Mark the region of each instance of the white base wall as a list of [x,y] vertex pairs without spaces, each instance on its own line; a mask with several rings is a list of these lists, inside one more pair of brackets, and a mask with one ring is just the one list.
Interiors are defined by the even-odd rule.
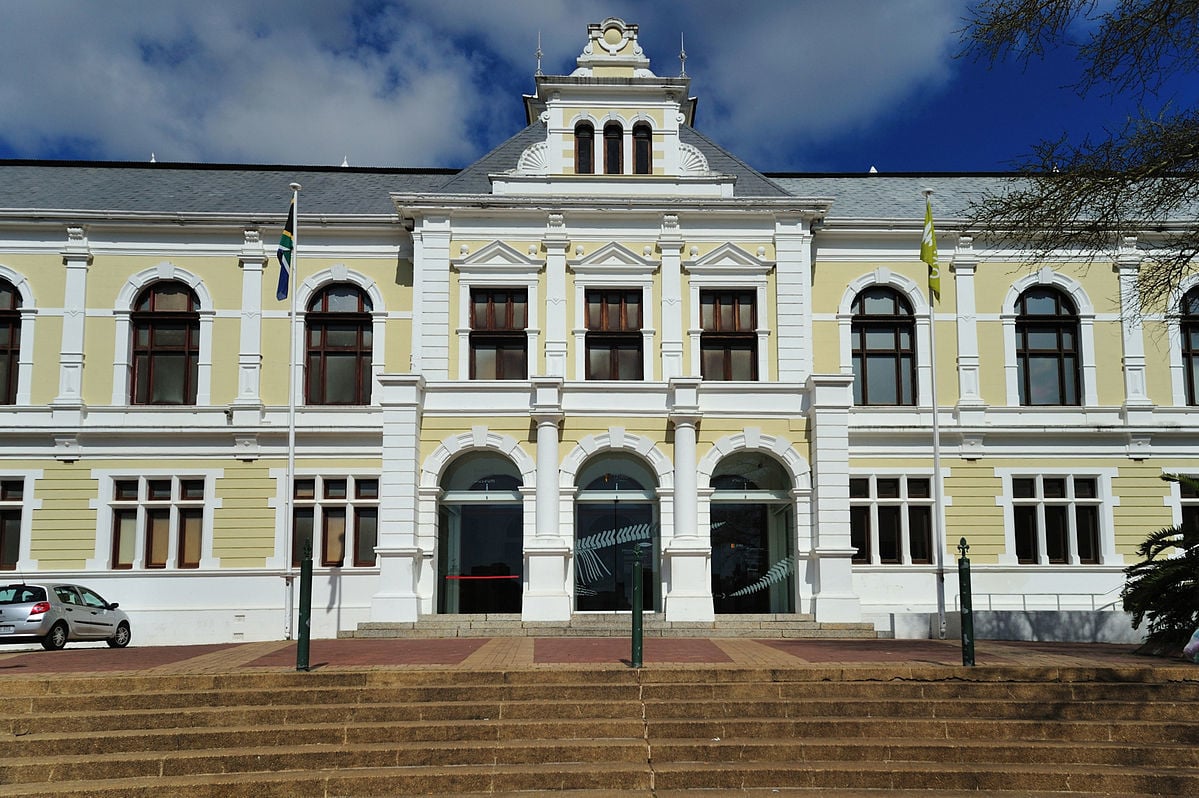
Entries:
[[[1132,628],[1131,617],[1128,613],[1116,610],[1095,610],[977,611],[973,612],[974,635],[976,640],[995,640],[1137,644],[1145,641],[1144,625],[1140,630]],[[937,612],[922,613],[866,613],[863,619],[874,624],[877,631],[889,634],[896,639],[935,639],[939,637],[939,623]],[[960,611],[947,612],[945,639],[960,640],[961,619]]]

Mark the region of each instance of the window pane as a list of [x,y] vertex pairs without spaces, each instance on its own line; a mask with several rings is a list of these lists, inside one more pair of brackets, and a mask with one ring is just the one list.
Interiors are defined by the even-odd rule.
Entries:
[[138,480],[116,480],[114,483],[114,499],[125,501],[137,500],[138,496]]
[[617,351],[619,375],[617,379],[624,380],[641,380],[643,375],[641,368],[640,351],[631,347],[622,347]]
[[702,330],[709,331],[713,331],[717,328],[715,326],[716,310],[716,300],[714,295],[709,293],[702,293],[700,299],[700,325]]
[[897,478],[879,478],[876,480],[877,496],[880,498],[898,498],[900,495],[900,480]]
[[725,379],[724,368],[724,350],[716,347],[702,348],[701,355],[702,362],[701,365],[702,369],[701,374],[702,378],[708,380],[721,380]]
[[339,566],[343,565],[346,525],[346,509],[326,509],[323,514],[324,528],[323,533],[322,566]]
[[1066,478],[1054,478],[1046,477],[1042,479],[1043,495],[1046,498],[1062,498],[1066,496]]
[[869,489],[869,480],[862,478],[852,478],[849,482],[849,494],[851,498],[867,498],[870,496]]
[[735,324],[734,307],[732,303],[732,297],[726,295],[721,298],[719,309],[719,321],[720,329],[727,331],[735,329]]
[[512,316],[510,328],[523,330],[528,327],[527,320],[527,310],[528,306],[525,292],[521,292],[513,296],[512,311]]
[[202,500],[204,497],[204,480],[188,479],[190,480],[181,480],[181,498],[187,500]]
[[379,497],[379,481],[376,479],[359,479],[355,481],[355,489],[356,497],[360,499],[375,499]]
[[1097,498],[1097,487],[1096,480],[1092,478],[1076,478],[1073,480],[1074,494],[1076,498]]
[[755,363],[755,353],[746,349],[735,348],[730,350],[730,360],[731,372],[730,376],[732,380],[750,381],[754,379]]
[[1076,507],[1076,522],[1078,555],[1080,563],[1095,564],[1099,563],[1098,508],[1093,506]]
[[754,302],[748,297],[744,297],[738,306],[738,310],[737,329],[744,331],[753,331],[755,326],[754,317]]
[[931,480],[922,478],[909,478],[907,481],[907,495],[912,498],[929,498],[931,495],[930,486]]
[[0,510],[0,570],[15,570],[19,556],[20,540],[21,516],[20,510],[10,509]]
[[326,334],[326,346],[343,349],[358,347],[358,340],[359,326],[350,324],[326,324],[325,328]]
[[374,550],[377,543],[377,508],[357,508],[355,512],[357,529],[355,536],[355,546],[354,565],[359,566],[374,566],[376,562],[376,555]]
[[149,480],[147,483],[147,498],[150,500],[169,500],[171,497],[171,480]]
[[180,525],[179,558],[178,568],[199,568],[201,553],[203,510],[197,508],[180,510],[179,515]]
[[589,330],[598,330],[603,328],[602,321],[602,295],[598,292],[588,292],[586,300],[586,325]]
[[861,296],[862,302],[862,313],[868,315],[894,315],[896,310],[895,303],[893,296],[888,290],[883,292],[871,292],[865,293]]
[[190,290],[181,284],[175,283],[157,284],[153,289],[153,310],[157,312],[186,312],[192,309],[191,304]]
[[1031,330],[1027,333],[1026,340],[1026,348],[1032,349],[1056,352],[1059,351],[1059,342],[1056,330]]
[[900,508],[896,506],[879,506],[877,511],[879,527],[878,531],[879,563],[901,563],[901,521]]
[[113,533],[113,569],[124,569],[131,568],[135,557],[136,535],[136,511],[131,509],[114,510]]
[[499,376],[504,379],[524,379],[526,375],[526,355],[523,348],[505,347],[500,352],[502,359],[502,372]]
[[360,292],[357,288],[347,285],[330,287],[325,293],[327,300],[327,311],[333,313],[337,312],[354,313],[360,312]]
[[1027,292],[1022,296],[1023,312],[1028,315],[1057,315],[1058,309],[1055,293],[1035,290]]
[[326,355],[325,402],[331,404],[350,404],[356,402],[358,357],[354,354],[331,354]]
[[869,563],[871,560],[869,544],[870,537],[869,530],[870,513],[868,507],[862,506],[850,506],[851,532],[851,544],[857,551],[852,560],[855,563]]
[[1019,563],[1034,564],[1038,562],[1038,550],[1036,508],[1032,506],[1015,506],[1013,511],[1016,552]]
[[894,351],[896,348],[896,340],[895,331],[890,329],[867,329],[865,332],[865,345],[870,350],[889,350]]
[[293,566],[300,566],[305,552],[311,553],[314,522],[314,509],[310,507],[298,508],[294,511],[294,526],[292,562]]
[[187,341],[187,327],[182,325],[160,323],[155,324],[153,331],[153,346],[173,348],[183,347]]
[[478,344],[473,351],[474,361],[474,378],[481,380],[493,380],[497,378],[497,368],[496,349],[494,345]]
[[328,479],[324,481],[324,496],[328,499],[343,499],[348,496],[347,489],[347,480],[343,479]]
[[146,545],[145,568],[165,568],[167,563],[170,529],[170,512],[167,508],[146,510]]
[[310,500],[315,498],[315,480],[311,479],[298,479],[295,482],[294,491],[295,499]]
[[1068,559],[1068,547],[1067,540],[1068,534],[1067,507],[1063,505],[1048,505],[1044,507],[1046,531],[1046,554],[1050,563],[1066,563]]
[[605,345],[589,344],[588,349],[588,378],[602,380],[611,379],[610,366],[611,359],[610,351]]
[[1035,480],[1031,478],[1013,478],[1012,482],[1013,494],[1015,498],[1035,498]]
[[925,506],[909,507],[909,537],[911,553],[911,562],[926,564],[932,562],[932,549],[931,518],[932,508]]
[[871,356],[866,359],[867,366],[866,389],[870,404],[898,404],[898,399],[894,358],[885,356]]
[[186,356],[182,354],[159,354],[154,357],[153,364],[153,384],[151,388],[151,403],[183,404],[185,400],[184,388],[188,362]]

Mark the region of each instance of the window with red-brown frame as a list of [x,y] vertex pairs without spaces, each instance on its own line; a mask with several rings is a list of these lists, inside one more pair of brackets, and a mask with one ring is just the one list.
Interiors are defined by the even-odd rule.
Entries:
[[585,122],[575,126],[575,174],[593,174],[595,170],[594,152],[595,138],[595,128],[589,123]]
[[632,130],[633,142],[633,148],[634,174],[641,175],[651,175],[653,170],[652,155],[652,129],[648,123],[639,123],[634,125]]
[[610,175],[623,174],[623,128],[618,122],[610,122],[603,127],[603,141],[604,173]]
[[300,477],[295,480],[293,506],[292,565],[300,566],[306,547],[311,545],[313,561],[323,567],[347,567],[372,567],[376,566],[379,494],[379,477],[347,476]]
[[203,477],[170,476],[114,477],[111,507],[113,513],[111,567],[118,570],[132,569],[138,564],[145,569],[199,569],[202,555],[206,481]]
[[482,380],[510,380],[527,378],[528,364],[528,292],[526,288],[488,288],[471,289],[470,324],[470,378]]
[[18,478],[13,479],[3,478],[0,482],[0,571],[16,570],[20,552],[20,537],[24,504],[24,479]]
[[0,279],[0,405],[15,405],[18,382],[21,329],[21,300],[16,288],[10,282]]
[[756,291],[737,289],[700,290],[701,362],[701,377],[706,380],[729,381],[753,381],[758,379],[758,353],[756,303]]
[[148,286],[139,294],[130,317],[132,342],[131,350],[132,376],[130,384],[130,403],[136,405],[195,405],[197,394],[200,326],[198,298],[188,285],[177,281],[161,281]]
[[585,291],[586,317],[586,380],[640,380],[644,378],[642,328],[643,324],[642,291],[638,289],[589,289]]
[[319,290],[309,303],[305,317],[306,348],[305,371],[305,403],[311,405],[365,405],[371,402],[373,335],[372,302],[364,291],[353,284],[334,284]]

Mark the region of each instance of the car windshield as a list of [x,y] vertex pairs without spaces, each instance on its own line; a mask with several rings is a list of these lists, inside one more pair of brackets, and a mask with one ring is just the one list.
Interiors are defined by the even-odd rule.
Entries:
[[26,585],[7,585],[0,588],[0,605],[7,604],[19,604],[46,601],[46,592],[42,587]]

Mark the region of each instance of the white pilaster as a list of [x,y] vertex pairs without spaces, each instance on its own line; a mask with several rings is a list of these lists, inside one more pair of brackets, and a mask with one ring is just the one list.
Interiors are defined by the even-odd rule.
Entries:
[[849,505],[849,445],[848,424],[852,395],[853,377],[846,375],[814,375],[806,381],[810,397],[809,422],[811,442],[814,507],[814,548],[816,570],[813,589],[816,620],[822,622],[856,622],[861,620],[861,606],[852,584],[852,558],[855,550],[851,543]]
[[417,540],[419,518],[416,509],[419,505],[417,465],[420,461],[421,414],[424,398],[425,381],[420,375],[387,375],[380,380],[383,427],[382,438],[383,456],[377,552],[380,571],[378,590],[371,600],[370,621],[415,622],[420,616],[420,583],[424,558]]
[[261,334],[263,275],[267,257],[258,230],[245,230],[243,246],[238,259],[242,270],[242,291],[238,364],[238,392],[233,407],[235,425],[258,423],[261,419],[262,403],[260,392],[262,356],[262,338]]
[[1125,387],[1125,406],[1146,406],[1152,404],[1147,394],[1146,375],[1146,364],[1141,305],[1138,286],[1139,269],[1143,258],[1137,247],[1136,237],[1129,236],[1124,238],[1116,259],[1120,290],[1120,309],[1122,326],[1123,368]]
[[667,381],[684,375],[683,360],[682,271],[681,258],[683,243],[677,214],[664,214],[659,239],[657,245],[661,254],[662,302],[661,334],[662,379]]
[[957,365],[959,388],[958,412],[960,417],[963,412],[969,413],[972,409],[981,407],[984,403],[981,394],[980,363],[977,318],[976,289],[977,256],[974,251],[972,235],[960,235],[953,258],[957,327]]
[[413,235],[414,257],[414,289],[412,359],[413,370],[431,380],[449,380],[450,294],[449,289],[451,224],[448,216],[423,216],[415,220]]
[[60,362],[59,392],[54,401],[55,405],[79,408],[83,406],[82,381],[84,363],[87,272],[92,260],[89,243],[82,227],[71,227],[67,229],[68,241],[62,252],[63,261],[66,271]]
[[812,239],[809,220],[798,214],[777,216],[775,228],[777,311],[776,324],[778,339],[778,380],[784,382],[803,382],[812,371],[812,314],[810,290],[812,283]]
[[537,425],[535,531],[533,540],[526,540],[525,561],[527,586],[522,603],[522,618],[527,621],[568,621],[571,614],[570,595],[567,588],[567,567],[570,547],[560,534],[559,519],[559,425],[563,417],[561,402],[562,379],[535,379],[532,407],[532,417]]
[[[553,377],[566,378],[568,320],[567,311],[566,263],[568,242],[562,213],[550,213],[543,245],[546,251],[546,270],[545,355],[545,375]],[[530,296],[530,303],[535,299]]]

